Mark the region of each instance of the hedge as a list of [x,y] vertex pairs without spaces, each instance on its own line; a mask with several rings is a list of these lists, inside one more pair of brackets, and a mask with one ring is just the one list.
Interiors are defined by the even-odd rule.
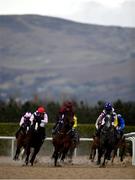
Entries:
[[[14,136],[19,127],[19,124],[17,123],[0,123],[0,136]],[[92,137],[92,136],[95,132],[95,128],[94,124],[78,124],[78,128],[77,128],[80,135],[80,137]],[[54,124],[52,123],[50,123],[46,125],[46,131],[47,137],[50,137],[51,135],[52,129]],[[135,126],[126,126],[125,131],[125,133],[134,132],[135,132]]]

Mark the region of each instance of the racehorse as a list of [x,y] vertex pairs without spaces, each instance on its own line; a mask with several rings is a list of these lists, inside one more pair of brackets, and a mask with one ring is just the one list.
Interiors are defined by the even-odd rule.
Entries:
[[52,142],[54,147],[54,151],[52,157],[53,159],[54,157],[54,165],[57,166],[58,166],[57,162],[59,158],[61,161],[65,161],[64,160],[67,154],[69,149],[72,145],[72,141],[73,142],[71,137],[71,133],[72,129],[71,128],[73,124],[73,118],[71,114],[70,113],[66,113],[64,117],[62,126],[60,127],[56,135],[53,136],[53,138]]
[[[30,161],[31,164],[32,167],[37,154],[39,151],[43,143],[43,134],[44,128],[39,126],[40,122],[36,122],[36,124],[30,128],[30,129],[26,137],[25,142],[26,146],[25,147],[26,158],[25,159],[25,163],[27,166]],[[29,162],[29,157],[31,153],[31,148],[33,148],[34,149],[32,154],[31,157],[31,158]]]
[[18,160],[20,153],[21,149],[24,148],[25,148],[26,144],[25,140],[29,130],[29,126],[25,125],[27,126],[22,126],[24,127],[20,129],[19,133],[16,134],[16,152],[14,157],[13,160]]
[[[98,159],[97,164],[101,164],[101,168],[102,167],[105,167],[106,161],[106,160],[110,160],[110,156],[113,149],[114,149],[115,141],[116,141],[115,136],[115,130],[113,125],[112,124],[112,116],[110,115],[106,115],[106,117],[104,119],[104,124],[101,130],[100,135],[100,144],[98,154]],[[101,163],[101,159],[103,156],[103,162]]]

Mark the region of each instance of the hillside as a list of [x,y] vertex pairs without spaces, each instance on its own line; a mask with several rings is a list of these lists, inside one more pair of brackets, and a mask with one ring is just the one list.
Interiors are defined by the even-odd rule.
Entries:
[[99,100],[113,100],[120,98],[127,101],[135,99],[134,93],[135,89],[135,83],[134,79],[135,75],[135,28],[128,28],[114,27],[100,26],[89,24],[83,24],[52,17],[32,15],[16,15],[12,16],[0,16],[0,94],[0,98],[4,99],[10,96],[18,97],[24,100],[25,99],[31,98],[36,94],[41,98],[57,100],[61,100],[69,97],[78,100],[84,100],[93,103]]

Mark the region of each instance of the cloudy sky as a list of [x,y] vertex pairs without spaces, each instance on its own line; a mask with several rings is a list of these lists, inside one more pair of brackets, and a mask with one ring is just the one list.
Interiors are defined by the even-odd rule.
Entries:
[[64,18],[67,19],[84,23],[90,23],[106,25],[114,25],[130,27],[135,27],[135,0],[0,0],[0,14],[34,14],[45,15]]

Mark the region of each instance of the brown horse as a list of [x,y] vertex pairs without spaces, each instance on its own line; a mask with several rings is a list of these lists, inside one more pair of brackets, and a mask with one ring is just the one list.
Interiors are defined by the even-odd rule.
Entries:
[[73,142],[71,137],[71,133],[72,129],[71,128],[73,124],[73,117],[69,114],[71,113],[67,113],[64,117],[63,121],[63,125],[62,126],[59,130],[56,135],[55,134],[52,141],[54,148],[54,152],[52,156],[53,159],[54,157],[54,165],[57,166],[59,165],[57,163],[58,159],[61,159],[61,161],[65,161],[64,160],[69,150],[72,145]]

